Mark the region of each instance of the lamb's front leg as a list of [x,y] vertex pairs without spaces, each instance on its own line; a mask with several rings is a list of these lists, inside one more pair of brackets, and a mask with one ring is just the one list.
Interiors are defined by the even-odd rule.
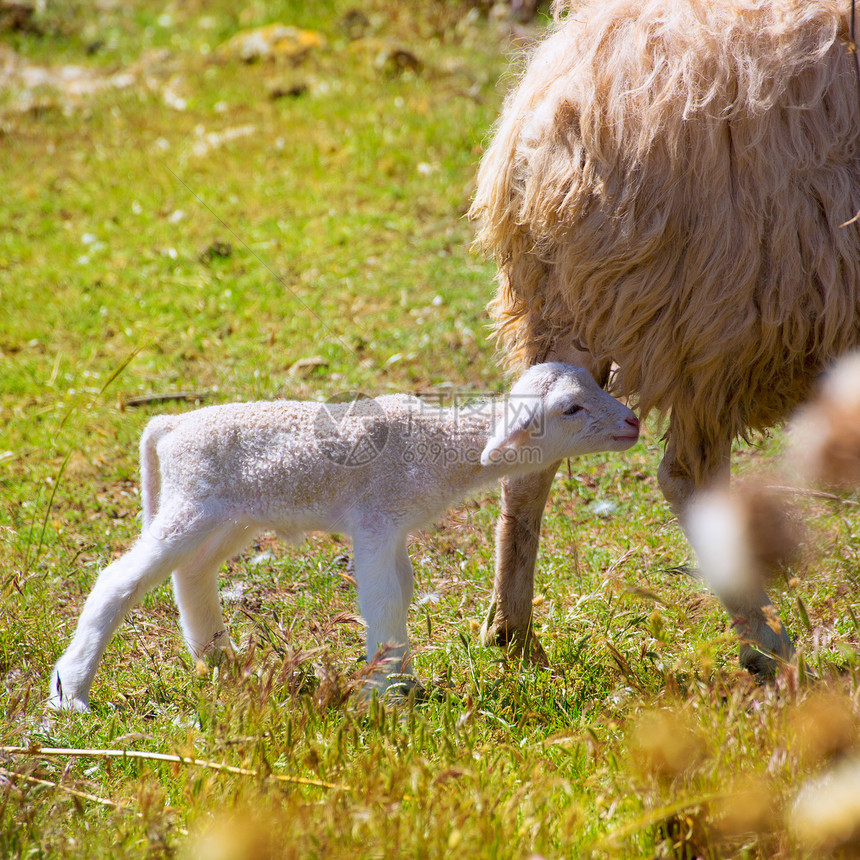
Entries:
[[366,658],[370,664],[381,654],[382,660],[370,686],[382,693],[389,685],[391,676],[408,670],[410,661],[407,627],[407,616],[413,593],[413,572],[406,545],[406,536],[399,533],[380,533],[371,529],[355,535],[354,564],[360,610],[366,624]]
[[547,664],[546,657],[531,628],[535,565],[538,550],[542,517],[555,474],[560,464],[556,462],[543,471],[503,480],[502,485],[501,512],[496,531],[496,566],[493,596],[487,617],[482,628],[481,639],[484,644],[508,646],[516,653],[525,653],[536,662]]

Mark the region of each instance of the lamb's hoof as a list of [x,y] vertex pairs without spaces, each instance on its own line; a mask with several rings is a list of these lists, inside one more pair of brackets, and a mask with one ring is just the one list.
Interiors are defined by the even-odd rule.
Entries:
[[226,630],[222,630],[213,635],[206,647],[198,657],[198,662],[202,659],[211,669],[235,662],[240,649],[230,638]]
[[86,713],[90,711],[88,703],[78,699],[64,699],[61,702],[55,699],[49,699],[48,704],[49,708],[56,710],[61,710],[74,713]]
[[528,636],[528,627],[525,631],[508,624],[507,620],[501,617],[497,611],[497,604],[494,599],[490,605],[480,633],[480,639],[482,644],[487,647],[494,647],[510,648],[522,651],[521,643],[524,635]]
[[223,650],[216,653],[208,653],[204,657],[196,659],[193,672],[199,680],[214,682],[232,672],[238,665],[235,655],[232,651]]
[[381,697],[386,703],[399,704],[404,703],[411,699],[415,702],[422,702],[427,700],[428,696],[426,688],[415,675],[404,673],[388,676],[388,685]]
[[378,676],[372,676],[365,681],[359,689],[355,700],[360,709],[367,708],[374,699],[385,705],[394,705],[403,704],[409,701],[422,702],[429,698],[426,689],[417,677],[408,673],[395,673],[390,675]]
[[84,698],[68,694],[63,690],[60,678],[57,671],[55,669],[52,674],[47,705],[51,710],[63,710],[76,713],[83,713],[89,711],[89,707],[88,698]]

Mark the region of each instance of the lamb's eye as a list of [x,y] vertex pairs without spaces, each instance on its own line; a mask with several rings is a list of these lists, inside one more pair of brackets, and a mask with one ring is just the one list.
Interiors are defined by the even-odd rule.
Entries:
[[561,413],[566,416],[571,416],[577,414],[583,407],[577,404],[573,404]]

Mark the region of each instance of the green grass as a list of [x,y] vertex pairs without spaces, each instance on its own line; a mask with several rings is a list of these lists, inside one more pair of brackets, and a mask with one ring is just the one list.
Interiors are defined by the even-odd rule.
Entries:
[[[299,548],[263,540],[223,570],[227,624],[243,650],[237,664],[201,675],[184,649],[168,584],[155,590],[119,629],[100,667],[87,716],[49,712],[44,705],[47,680],[98,571],[127,548],[138,531],[137,441],[151,415],[191,408],[187,403],[124,404],[134,396],[192,391],[205,403],[280,397],[323,398],[344,390],[502,390],[484,307],[492,292],[492,267],[468,251],[473,229],[465,218],[481,148],[500,107],[514,47],[496,24],[464,3],[363,4],[362,39],[347,37],[347,2],[159,5],[142,0],[101,9],[65,2],[45,5],[28,30],[2,36],[24,63],[82,65],[95,77],[131,70],[135,83],[75,97],[48,87],[30,93],[13,81],[0,94],[0,549],[1,744],[168,753],[247,769],[252,775],[157,760],[0,753],[0,857],[399,857],[804,856],[809,852],[785,828],[802,780],[824,768],[823,755],[803,757],[795,726],[823,687],[856,704],[860,530],[854,506],[820,499],[801,500],[810,529],[795,583],[778,585],[774,597],[818,682],[807,690],[791,672],[774,687],[758,687],[736,668],[736,645],[722,608],[689,577],[672,572],[693,558],[656,485],[661,430],[652,423],[629,453],[587,457],[559,473],[546,516],[537,580],[536,623],[555,672],[535,669],[480,645],[476,633],[491,593],[496,493],[465,502],[411,541],[417,597],[409,620],[416,669],[432,693],[427,701],[364,713],[347,693],[362,677],[362,636],[341,537],[313,535]],[[241,63],[216,50],[235,31],[278,21],[321,31],[326,43],[300,59]],[[738,471],[755,470],[773,457],[779,439],[738,451]],[[733,831],[731,802],[767,798],[766,812]],[[398,74],[379,58],[396,46],[415,54],[422,68]],[[664,721],[673,757],[648,747]]]

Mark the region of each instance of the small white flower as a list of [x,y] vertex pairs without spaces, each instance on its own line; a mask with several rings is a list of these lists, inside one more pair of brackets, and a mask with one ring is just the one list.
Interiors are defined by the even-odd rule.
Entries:
[[179,95],[174,91],[166,88],[163,92],[163,100],[166,105],[178,111],[183,111],[187,109],[187,100]]
[[608,519],[617,509],[617,504],[609,500],[601,500],[594,503],[593,508],[595,515],[601,518]]
[[246,584],[240,581],[231,584],[230,586],[221,591],[221,598],[224,603],[236,603],[241,602],[245,594]]

